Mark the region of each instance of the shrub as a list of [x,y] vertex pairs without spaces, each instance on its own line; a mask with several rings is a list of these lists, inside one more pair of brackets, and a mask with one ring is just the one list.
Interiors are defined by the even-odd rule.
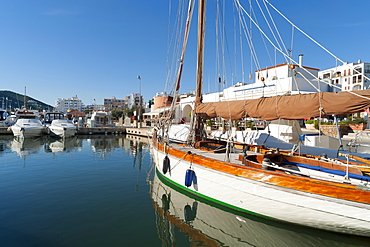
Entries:
[[311,119],[310,120],[306,120],[305,123],[306,124],[315,124],[313,123],[317,120]]
[[214,120],[206,120],[206,125],[208,126],[212,126],[214,124]]
[[353,118],[352,120],[340,121],[339,124],[342,125],[357,124],[363,124],[361,123],[365,124],[368,122],[362,118]]

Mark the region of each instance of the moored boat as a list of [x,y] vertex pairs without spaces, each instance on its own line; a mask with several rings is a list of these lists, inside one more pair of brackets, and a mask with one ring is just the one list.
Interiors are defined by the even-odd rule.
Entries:
[[[370,229],[370,189],[367,185],[361,186],[329,181],[322,179],[294,174],[292,169],[288,174],[278,169],[263,169],[262,164],[248,160],[248,166],[238,159],[242,152],[230,154],[230,159],[234,162],[224,162],[225,153],[214,153],[177,144],[164,145],[154,141],[153,146],[153,155],[157,172],[166,180],[180,188],[201,197],[245,213],[249,213],[270,219],[278,220],[343,233],[368,236]],[[252,156],[257,154],[251,152]]]
[[[205,1],[199,1],[198,30],[198,59],[196,88],[194,106],[191,123],[186,139],[186,144],[173,142],[169,137],[176,101],[183,64],[183,52],[181,55],[178,76],[175,82],[174,100],[168,114],[159,124],[159,131],[153,134],[152,153],[157,173],[162,179],[187,192],[202,198],[238,211],[255,215],[265,218],[331,231],[368,237],[370,232],[370,194],[369,177],[366,172],[367,167],[353,167],[348,164],[334,164],[329,161],[275,154],[265,154],[234,148],[231,135],[223,146],[216,142],[207,140],[203,129],[205,120],[218,117],[228,120],[250,117],[267,120],[284,119],[293,120],[328,115],[340,115],[362,111],[370,107],[370,90],[361,90],[353,92],[332,92],[277,96],[266,98],[210,103],[202,103],[202,85],[205,13]],[[189,14],[193,6],[189,4]],[[290,66],[293,71],[295,66]]]
[[43,126],[41,121],[40,121],[38,113],[36,111],[28,110],[23,109],[16,112],[17,121],[9,128],[12,130],[14,136],[18,136],[24,138],[39,136],[43,135],[45,130],[45,127]]
[[77,131],[77,127],[73,124],[71,120],[63,119],[54,119],[48,127],[50,136],[51,135],[54,136],[64,137],[62,138],[70,137],[76,135]]
[[64,137],[62,138],[74,136],[77,132],[77,126],[73,124],[74,123],[70,120],[66,119],[66,115],[60,112],[48,112],[46,113],[45,113],[43,122],[46,127],[47,127],[49,135],[53,136]]

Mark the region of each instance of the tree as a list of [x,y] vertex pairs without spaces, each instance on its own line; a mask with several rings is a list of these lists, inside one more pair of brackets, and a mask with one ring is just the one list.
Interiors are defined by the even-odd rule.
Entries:
[[124,112],[122,109],[114,109],[110,112],[112,113],[112,117],[117,120],[123,116]]
[[124,108],[124,115],[127,117],[132,117],[133,115],[133,111],[128,108]]

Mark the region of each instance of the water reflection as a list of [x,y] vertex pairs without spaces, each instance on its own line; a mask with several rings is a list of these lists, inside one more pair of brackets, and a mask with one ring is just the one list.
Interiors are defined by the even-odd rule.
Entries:
[[14,152],[16,152],[18,156],[23,158],[29,155],[39,153],[42,148],[44,144],[44,141],[42,137],[26,138],[24,138],[14,137],[13,141],[10,144],[10,149]]
[[139,137],[127,135],[93,135],[77,136],[66,138],[61,138],[46,136],[31,138],[20,138],[7,135],[0,137],[0,156],[5,152],[15,152],[20,157],[24,158],[27,156],[37,154],[44,150],[45,153],[61,153],[82,152],[84,140],[86,140],[85,145],[93,151],[97,155],[104,158],[107,154],[118,150],[122,150],[135,158],[133,166],[141,166],[143,150],[149,150],[149,143],[147,139]]
[[203,246],[369,246],[370,240],[365,238],[353,236],[349,236],[303,227],[266,220],[249,215],[238,213],[204,201],[187,195],[164,183],[155,174],[151,188],[151,195],[156,216],[156,223],[158,234],[164,246],[172,246],[176,245],[176,231],[185,232],[189,239],[190,245]]
[[57,153],[60,152],[69,152],[78,151],[81,149],[82,145],[82,140],[74,136],[75,137],[63,138],[50,137],[45,139],[44,148],[45,152]]

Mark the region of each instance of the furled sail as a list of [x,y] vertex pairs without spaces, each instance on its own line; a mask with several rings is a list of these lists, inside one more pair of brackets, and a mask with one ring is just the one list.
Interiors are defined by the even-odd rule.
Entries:
[[333,92],[322,92],[307,94],[289,95],[247,100],[227,101],[202,103],[196,106],[195,113],[204,118],[208,119],[218,117],[235,120],[248,117],[267,120],[284,119],[288,119],[293,120],[316,117],[328,115],[340,115],[362,111],[370,107],[370,90],[361,90],[359,91],[343,91],[335,93]]

